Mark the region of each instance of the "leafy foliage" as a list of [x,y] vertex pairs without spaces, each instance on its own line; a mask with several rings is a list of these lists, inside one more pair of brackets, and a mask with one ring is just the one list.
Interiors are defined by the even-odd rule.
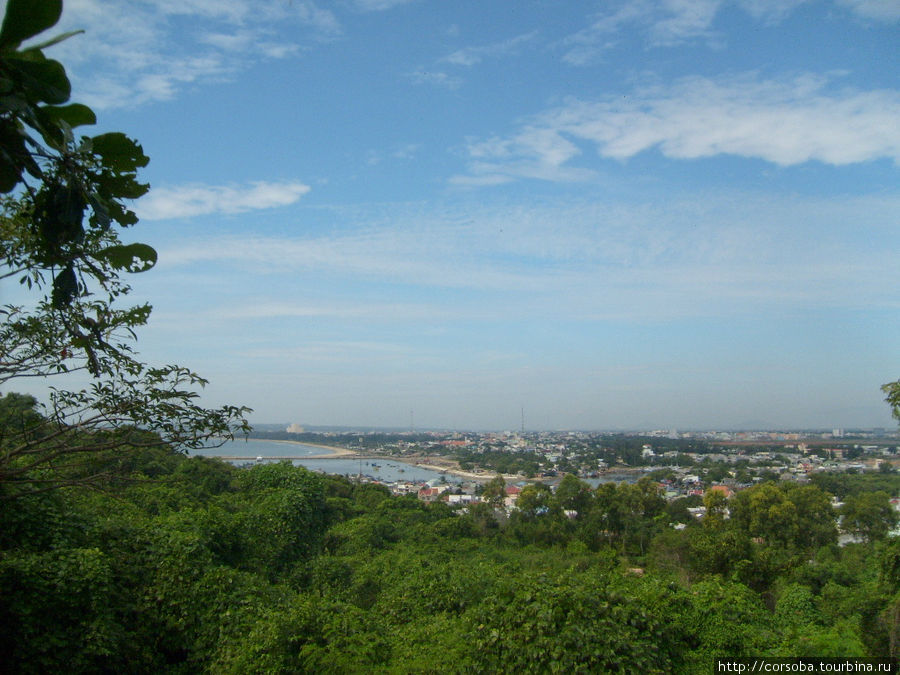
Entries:
[[885,394],[885,399],[891,408],[893,416],[900,422],[900,380],[882,385],[882,390]]
[[[0,266],[0,282],[16,280],[38,294],[32,306],[8,305],[0,308],[0,384],[8,386],[17,379],[57,377],[84,370],[95,379],[89,387],[74,391],[53,387],[48,405],[39,411],[33,401],[26,425],[0,420],[0,500],[70,484],[99,484],[115,472],[112,464],[92,468],[80,459],[86,452],[170,444],[197,448],[213,437],[227,437],[249,429],[243,417],[247,409],[230,405],[212,411],[198,404],[197,388],[207,384],[200,376],[179,365],[151,366],[138,359],[132,346],[138,328],[146,323],[152,309],[146,304],[123,308],[115,303],[131,291],[122,275],[150,270],[156,263],[157,253],[148,244],[122,242],[119,233],[139,221],[127,203],[144,195],[150,186],[138,180],[138,171],[150,161],[137,142],[118,132],[76,136],[75,129],[96,123],[94,111],[82,104],[69,102],[71,87],[63,65],[45,56],[44,51],[75,34],[64,34],[24,48],[21,44],[55,25],[62,11],[62,0],[8,0],[0,34]],[[64,463],[70,471],[47,474],[50,467]]]
[[[382,488],[314,474],[285,462],[243,469],[157,447],[128,454],[128,475],[154,478],[110,485],[108,494],[63,487],[16,501],[17,508],[0,509],[0,620],[14,628],[0,637],[0,656],[17,671],[93,670],[189,672],[707,672],[713,656],[731,655],[886,655],[900,642],[896,541],[812,548],[805,533],[777,540],[794,552],[779,558],[768,540],[750,537],[765,519],[739,514],[710,527],[694,522],[682,530],[671,529],[651,484],[612,486],[591,490],[570,478],[564,491],[530,490],[532,505],[504,524],[489,505],[461,514],[442,504],[391,496]],[[823,494],[778,487],[777,491],[752,489],[743,507],[729,501],[729,510],[792,503],[795,517]],[[586,532],[600,522],[605,529],[617,521],[618,529],[585,545]],[[11,418],[28,411],[27,398],[10,402]],[[109,460],[104,451],[85,454],[98,464]],[[577,518],[563,506],[581,505]],[[644,555],[638,541],[648,537]]]
[[843,529],[859,536],[868,541],[873,541],[885,538],[890,531],[896,526],[900,517],[891,505],[889,495],[881,491],[875,491],[848,496],[841,509],[842,523]]

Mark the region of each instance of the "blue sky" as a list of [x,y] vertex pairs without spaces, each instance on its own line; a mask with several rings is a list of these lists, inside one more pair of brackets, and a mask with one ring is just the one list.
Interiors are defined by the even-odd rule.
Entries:
[[185,363],[211,380],[205,400],[251,405],[257,422],[392,426],[430,427],[516,429],[524,407],[528,428],[552,429],[894,426],[879,386],[900,376],[900,58],[899,0],[690,0],[455,2],[432,0],[66,0],[62,28],[88,31],[52,49],[71,71],[75,99],[94,106],[102,126],[138,137],[152,161],[143,175],[153,190],[135,206],[143,222],[127,236],[155,245],[161,256],[157,269],[133,278],[136,299],[149,299],[155,311],[137,346],[148,361]]

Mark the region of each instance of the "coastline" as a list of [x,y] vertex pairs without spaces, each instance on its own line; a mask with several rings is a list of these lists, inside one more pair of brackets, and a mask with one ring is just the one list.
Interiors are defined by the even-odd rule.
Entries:
[[[487,482],[496,477],[497,473],[467,471],[460,469],[452,460],[448,460],[439,455],[429,455],[418,457],[407,457],[392,455],[383,455],[368,453],[360,453],[349,449],[306,442],[286,440],[274,440],[273,442],[301,445],[320,448],[331,451],[330,454],[312,455],[302,459],[325,459],[337,457],[350,458],[371,458],[375,457],[398,462],[470,480],[481,482]],[[521,475],[503,474],[503,478],[509,483],[515,481],[527,480]],[[254,439],[258,440],[269,440],[267,439]]]
[[[425,469],[453,475],[458,477],[480,482],[488,482],[496,477],[497,473],[467,471],[451,465],[454,460],[448,460],[438,455],[429,455],[418,457],[408,457],[388,456],[389,459]],[[519,475],[502,474],[503,479],[508,483],[515,481],[528,480]]]
[[[323,459],[340,457],[355,456],[358,454],[353,451],[340,447],[307,442],[275,439],[259,438],[250,436],[243,439],[235,438],[234,441],[242,440],[293,445],[298,445],[321,449],[326,452],[320,454],[310,455],[306,455],[293,459]],[[237,456],[213,455],[223,459],[240,459],[244,456]]]
[[358,453],[345,448],[314,443],[288,440],[280,440],[257,438],[251,438],[247,440],[253,440],[260,441],[304,446],[318,448],[329,451],[330,452],[317,455],[311,455],[303,458],[306,459],[319,459],[342,456],[355,455]]
[[[247,440],[313,447],[328,451],[321,454],[311,455],[295,458],[301,460],[340,458],[350,459],[355,458],[378,458],[395,461],[405,464],[455,476],[464,479],[485,483],[496,477],[497,473],[468,471],[459,468],[456,462],[439,455],[412,456],[408,457],[392,455],[381,455],[369,453],[361,453],[346,448],[315,443],[282,439],[273,439],[249,437]],[[501,474],[507,483],[529,480],[520,475]]]

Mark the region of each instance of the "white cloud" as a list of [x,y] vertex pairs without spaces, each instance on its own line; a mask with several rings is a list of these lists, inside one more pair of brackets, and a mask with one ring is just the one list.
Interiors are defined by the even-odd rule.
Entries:
[[414,0],[355,0],[355,4],[357,8],[363,11],[383,11],[388,10],[400,5],[407,4]]
[[251,7],[243,0],[150,0],[149,5],[154,7],[159,12],[166,15],[177,15],[200,16],[207,18],[224,20],[234,23],[243,22],[251,11]]
[[295,368],[298,363],[307,362],[311,368],[326,364],[370,364],[373,358],[406,361],[410,358],[409,345],[367,341],[328,341],[326,342],[307,342],[301,345],[252,347],[242,351],[242,356],[251,359],[271,359],[290,362]]
[[889,22],[894,22],[900,20],[900,1],[896,0],[837,0],[838,4],[846,6],[863,17],[880,21]]
[[[584,65],[602,58],[604,52],[618,44],[618,35],[626,29],[636,28],[641,31],[647,44],[652,47],[669,47],[699,40],[716,46],[722,38],[713,25],[724,8],[736,5],[756,20],[768,23],[778,23],[800,6],[814,0],[623,0],[617,3],[603,3],[604,10],[596,15],[591,25],[566,38],[561,44],[567,50],[563,58],[572,65]],[[900,2],[896,0],[833,0],[837,3],[864,18],[890,22],[900,19]]]
[[283,39],[278,37],[287,27],[299,25],[307,30],[302,35],[308,40],[328,39],[340,34],[341,28],[334,14],[319,7],[310,0],[259,3],[252,0],[154,0],[143,3],[124,3],[107,0],[68,0],[66,4],[59,30],[83,29],[86,33],[53,47],[53,55],[66,63],[78,99],[99,109],[140,105],[147,102],[171,99],[185,85],[200,81],[218,81],[231,77],[262,59],[283,58],[301,50],[295,34]]
[[777,22],[783,19],[801,5],[811,1],[812,0],[738,0],[738,4],[742,9],[755,18],[764,20],[770,23]]
[[598,102],[573,101],[539,115],[509,137],[469,142],[470,176],[541,177],[550,180],[580,180],[590,176],[589,170],[568,165],[581,151],[576,143],[591,144],[602,157],[623,160],[653,148],[672,159],[692,159],[725,155],[759,158],[785,167],[811,161],[842,165],[888,158],[900,165],[900,92],[893,90],[857,91],[846,89],[831,90],[827,77],[799,76],[789,80],[762,80],[751,74],[720,81],[697,77],[683,79],[670,86],[649,88],[625,97],[617,97]]
[[441,59],[442,62],[460,66],[472,66],[481,62],[486,58],[501,56],[515,53],[521,45],[534,40],[538,34],[536,30],[496,43],[475,47],[470,47],[458,50]]
[[389,304],[383,303],[350,304],[332,301],[321,304],[299,304],[290,300],[274,301],[268,298],[262,298],[250,304],[243,304],[223,309],[216,309],[213,317],[227,321],[238,319],[248,320],[293,318],[306,319],[311,318],[356,319],[375,319],[417,321],[439,318],[449,320],[454,318],[452,312],[448,309],[421,304],[409,303],[402,304],[398,303]]
[[721,0],[665,0],[662,4],[662,14],[649,28],[651,43],[656,46],[666,46],[678,44],[699,37],[709,37],[712,23],[722,4]]
[[439,71],[428,71],[420,70],[410,73],[408,76],[412,83],[418,85],[430,85],[437,86],[453,90],[458,89],[462,83],[462,79],[456,76],[449,75],[448,73]]
[[136,210],[140,218],[147,220],[156,220],[178,218],[185,218],[216,213],[232,214],[255,210],[273,208],[289,205],[295,202],[310,190],[310,186],[297,182],[272,183],[268,182],[255,182],[248,186],[239,187],[230,186],[188,185],[184,186],[155,188],[137,203]]
[[[644,203],[548,204],[540,207],[474,206],[459,210],[442,207],[394,209],[385,226],[377,213],[340,213],[341,223],[372,222],[371,229],[338,234],[298,237],[232,236],[189,241],[160,251],[160,265],[203,274],[203,270],[233,269],[235,279],[256,279],[269,295],[267,302],[252,303],[259,318],[272,317],[421,320],[484,320],[501,315],[512,319],[537,316],[567,319],[662,319],[821,308],[897,308],[900,271],[896,265],[896,214],[900,204],[897,197],[804,199],[732,193]],[[364,299],[380,284],[390,285],[393,304],[377,300],[367,308]],[[870,236],[858,239],[861,226]]]
[[421,144],[413,143],[409,143],[396,147],[391,153],[391,157],[395,159],[408,160],[413,159],[422,148]]
[[562,43],[567,49],[563,59],[574,65],[584,65],[598,59],[604,51],[617,43],[618,34],[627,28],[637,26],[645,33],[646,39],[651,46],[672,46],[699,38],[710,39],[713,35],[711,26],[724,0],[630,0],[616,4],[612,10],[607,9],[596,16],[592,24],[565,39]]

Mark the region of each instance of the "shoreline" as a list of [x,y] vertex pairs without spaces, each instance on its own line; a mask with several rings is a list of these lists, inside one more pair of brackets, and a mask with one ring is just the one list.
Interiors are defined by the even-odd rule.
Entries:
[[335,456],[340,456],[355,455],[359,453],[345,448],[334,446],[329,446],[321,444],[288,440],[281,440],[258,438],[250,438],[247,439],[264,442],[269,442],[294,445],[300,445],[309,447],[318,448],[329,451],[329,454],[313,455],[307,456],[302,459],[323,459]]
[[[361,453],[347,448],[300,441],[248,437],[247,440],[313,447],[329,451],[325,453],[291,458],[284,457],[293,461],[342,458],[347,459],[363,458],[368,459],[375,458],[394,461],[428,470],[451,475],[468,480],[484,483],[488,482],[499,474],[492,472],[479,472],[462,470],[456,466],[447,466],[456,463],[439,455],[431,455],[408,457],[367,453]],[[530,479],[517,474],[501,474],[507,484]],[[219,456],[220,459],[228,460],[241,459],[253,459],[246,457]]]
[[[419,457],[408,457],[388,456],[387,458],[413,466],[438,472],[449,474],[466,479],[481,482],[488,482],[497,476],[497,473],[468,471],[452,466],[447,466],[443,464],[453,460],[446,460],[442,456],[427,455]],[[520,475],[501,474],[506,482],[529,480]]]
[[[317,448],[329,451],[326,453],[311,455],[305,455],[301,457],[293,458],[298,460],[303,459],[323,459],[339,457],[354,456],[358,454],[353,451],[345,448],[314,443],[281,439],[274,439],[252,437],[236,438],[231,442],[251,441],[292,445],[299,445],[313,448]],[[241,459],[245,456],[215,455],[221,459]]]
[[447,468],[442,466],[422,463],[410,462],[406,462],[418,467],[445,473],[475,481],[482,482],[488,482],[494,479],[497,475],[501,475],[507,484],[524,480],[534,480],[528,479],[520,475],[502,474],[477,473],[460,469]]

